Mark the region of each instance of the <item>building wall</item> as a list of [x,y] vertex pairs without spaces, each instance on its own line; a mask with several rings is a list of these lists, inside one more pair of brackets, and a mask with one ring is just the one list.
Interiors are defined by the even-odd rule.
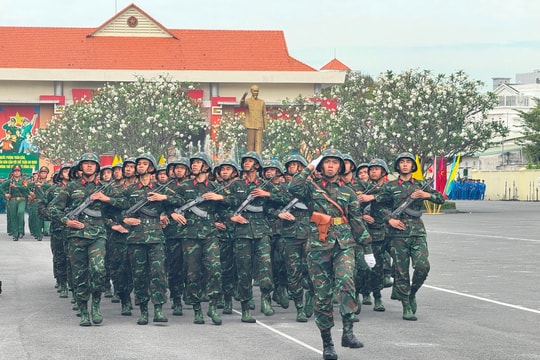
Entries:
[[31,81],[0,81],[0,103],[9,104],[35,104],[39,103],[39,95],[53,95],[54,91],[53,82]]
[[473,169],[471,178],[484,180],[486,184],[485,200],[505,200],[536,201],[540,200],[540,170],[501,171],[474,171]]

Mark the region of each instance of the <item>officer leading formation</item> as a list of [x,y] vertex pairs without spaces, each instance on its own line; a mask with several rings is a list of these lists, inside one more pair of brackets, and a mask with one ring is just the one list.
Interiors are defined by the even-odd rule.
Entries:
[[381,290],[391,285],[391,298],[402,302],[403,320],[416,321],[418,309],[417,295],[430,270],[426,232],[421,218],[424,199],[441,205],[445,198],[426,182],[412,179],[416,164],[412,153],[399,154],[394,163],[397,179],[386,182],[390,172],[385,160],[377,159],[357,166],[351,156],[334,149],[328,149],[310,163],[299,154],[288,155],[282,163],[276,159],[263,160],[257,151],[247,151],[239,163],[232,159],[223,159],[214,166],[214,160],[204,152],[171,160],[169,164],[159,165],[151,154],[142,154],[101,170],[98,155],[86,152],[75,163],[64,163],[53,176],[51,185],[46,184],[46,170],[32,185],[22,179],[20,166],[14,166],[9,179],[1,187],[10,208],[8,230],[15,241],[24,236],[24,210],[27,202],[35,203],[42,222],[33,225],[33,235],[41,241],[44,220],[50,223],[53,270],[60,298],[68,298],[71,291],[73,306],[81,326],[100,324],[104,319],[100,306],[103,294],[111,288],[112,302],[118,302],[121,316],[131,316],[134,305],[139,307],[138,325],[149,324],[149,303],[153,304],[153,322],[168,323],[164,305],[170,297],[172,316],[183,316],[185,304],[193,307],[195,324],[205,324],[203,304],[208,303],[206,314],[212,325],[222,325],[225,315],[232,315],[233,299],[240,303],[241,323],[256,323],[253,285],[260,288],[260,313],[270,317],[278,311],[275,307],[288,308],[291,299],[296,309],[296,322],[305,323],[313,316],[321,336],[324,359],[338,359],[332,335],[335,304],[343,326],[341,347],[358,348],[365,346],[352,330],[363,305],[371,305],[371,293],[374,299],[373,311],[385,312]]

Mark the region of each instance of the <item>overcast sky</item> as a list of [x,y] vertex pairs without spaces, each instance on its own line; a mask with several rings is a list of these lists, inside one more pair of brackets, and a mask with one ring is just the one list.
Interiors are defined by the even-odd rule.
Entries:
[[[409,68],[429,69],[435,73],[451,73],[462,69],[473,78],[485,82],[487,89],[491,89],[492,77],[510,77],[514,82],[516,73],[527,73],[540,68],[540,1],[530,0],[323,0],[208,0],[204,1],[168,0],[0,0],[0,25],[78,27],[98,27],[116,13],[133,2],[165,27],[172,29],[221,29],[284,30],[290,55],[315,68],[320,68],[335,56],[352,69],[375,77],[386,70],[400,72]],[[0,56],[15,56],[15,54],[0,54]]]

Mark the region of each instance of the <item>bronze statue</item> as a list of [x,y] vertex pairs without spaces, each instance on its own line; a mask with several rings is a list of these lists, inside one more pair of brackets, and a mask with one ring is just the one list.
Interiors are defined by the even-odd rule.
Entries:
[[259,91],[259,87],[256,85],[252,85],[250,90],[252,95],[250,98],[246,99],[247,93],[246,91],[243,95],[240,102],[240,107],[246,108],[245,120],[244,125],[247,130],[247,151],[255,151],[260,154],[262,151],[262,146],[263,130],[267,130],[268,126],[266,115],[266,106],[264,101],[258,97]]

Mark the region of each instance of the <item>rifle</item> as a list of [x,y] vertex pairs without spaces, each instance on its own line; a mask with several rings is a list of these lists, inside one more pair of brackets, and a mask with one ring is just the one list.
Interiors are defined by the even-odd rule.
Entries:
[[[408,208],[416,199],[411,198],[412,192],[407,196],[407,197],[396,209],[392,211],[391,216],[393,219],[397,219],[404,212],[408,209]],[[425,189],[432,184],[433,180],[431,180],[425,183],[425,185],[419,190],[423,190]],[[418,189],[414,189],[413,192],[417,190]]]
[[[205,199],[200,195],[194,199],[193,200],[174,210],[175,213],[182,215],[184,215],[187,210],[191,211],[197,215],[201,217],[207,217],[208,214],[205,211],[198,208],[197,205],[205,201],[207,199]],[[231,185],[233,182],[232,180],[231,182],[213,191],[216,194],[221,192]]]
[[288,212],[294,207],[296,206],[298,209],[307,210],[307,208],[303,202],[302,204],[298,198],[294,198],[294,199],[289,202],[289,203],[280,210],[279,209],[279,213],[283,213]]
[[[246,209],[255,198],[250,191],[250,193],[240,206],[237,209],[234,213],[233,216],[241,215],[242,212],[246,210]],[[270,178],[266,180],[258,187],[255,189],[263,189],[272,181],[275,176],[275,175]]]
[[[147,197],[148,196],[145,196],[125,211],[124,216],[126,217],[130,217],[132,216],[144,207],[149,201]],[[177,179],[172,179],[167,182],[168,183],[160,184],[155,190],[151,191],[154,192],[158,193],[165,188],[174,181]]]
[[93,193],[86,197],[84,201],[78,206],[67,213],[66,216],[71,220],[76,220],[80,214],[84,212],[89,206],[93,204],[94,200],[90,199],[91,195],[95,194],[99,192],[103,191],[110,186],[111,186],[112,182],[110,182],[106,184],[103,184],[96,190]]

